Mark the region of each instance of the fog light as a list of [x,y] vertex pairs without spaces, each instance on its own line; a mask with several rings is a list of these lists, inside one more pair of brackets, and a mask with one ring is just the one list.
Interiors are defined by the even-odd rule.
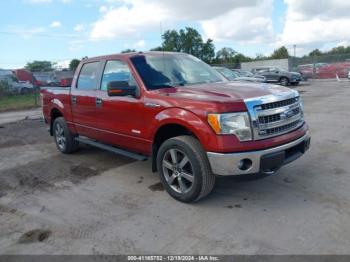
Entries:
[[240,160],[240,161],[238,165],[238,168],[243,171],[245,171],[251,168],[252,164],[252,161],[249,159],[244,159]]

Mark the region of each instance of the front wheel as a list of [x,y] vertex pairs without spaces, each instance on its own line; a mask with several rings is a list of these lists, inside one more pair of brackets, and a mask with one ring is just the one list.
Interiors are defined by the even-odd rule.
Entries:
[[161,146],[157,155],[157,165],[161,181],[167,192],[174,198],[182,202],[193,202],[205,197],[212,191],[215,183],[215,177],[211,171],[208,159],[198,140],[190,136],[179,136],[166,140]]

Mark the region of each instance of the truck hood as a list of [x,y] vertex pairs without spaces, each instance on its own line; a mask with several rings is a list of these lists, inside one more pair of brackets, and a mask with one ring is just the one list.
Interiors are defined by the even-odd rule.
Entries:
[[196,85],[172,88],[160,89],[156,91],[159,92],[159,95],[165,95],[169,97],[183,99],[197,100],[219,102],[224,102],[243,101],[246,99],[270,95],[275,95],[279,96],[289,94],[296,91],[290,89],[285,87],[263,83],[241,82],[218,82],[220,83],[200,84]]

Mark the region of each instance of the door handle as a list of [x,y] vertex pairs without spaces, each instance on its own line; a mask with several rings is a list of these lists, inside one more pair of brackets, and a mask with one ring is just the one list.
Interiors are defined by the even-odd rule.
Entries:
[[77,97],[75,96],[71,96],[72,103],[75,104],[77,103]]
[[96,98],[96,105],[97,107],[101,106],[103,101],[102,100],[101,98]]

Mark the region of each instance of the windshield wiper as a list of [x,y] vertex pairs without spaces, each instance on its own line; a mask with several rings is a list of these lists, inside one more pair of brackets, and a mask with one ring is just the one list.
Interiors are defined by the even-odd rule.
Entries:
[[180,83],[172,83],[156,84],[152,85],[153,88],[174,88],[179,86],[183,86],[186,84],[182,82]]

